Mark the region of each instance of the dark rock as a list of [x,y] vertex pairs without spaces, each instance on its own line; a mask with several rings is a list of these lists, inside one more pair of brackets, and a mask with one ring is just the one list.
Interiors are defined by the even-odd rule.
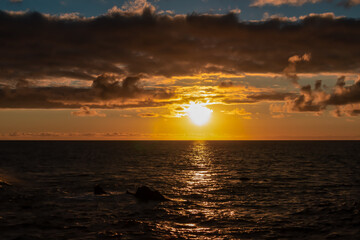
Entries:
[[94,188],[94,195],[102,195],[107,194],[100,185],[96,185]]
[[240,180],[243,181],[249,181],[251,179],[247,177],[241,177]]
[[159,191],[150,189],[150,188],[146,186],[142,186],[137,189],[136,193],[132,193],[128,191],[125,193],[133,195],[137,198],[144,201],[167,201],[168,199],[163,196]]
[[3,190],[10,188],[12,185],[4,181],[1,181],[0,179],[0,191]]
[[12,185],[4,181],[2,181],[0,179],[0,186],[3,187],[8,187]]

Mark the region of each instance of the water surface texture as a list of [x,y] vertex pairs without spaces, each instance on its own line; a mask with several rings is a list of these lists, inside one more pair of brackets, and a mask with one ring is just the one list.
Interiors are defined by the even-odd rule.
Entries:
[[[189,239],[360,239],[360,141],[354,141],[174,141],[128,141],[114,142],[0,142],[0,239]],[[134,191],[142,184],[154,188],[172,200],[163,202],[141,202],[131,195],[126,194],[126,190]],[[100,196],[93,195],[93,187],[99,183],[108,194]]]

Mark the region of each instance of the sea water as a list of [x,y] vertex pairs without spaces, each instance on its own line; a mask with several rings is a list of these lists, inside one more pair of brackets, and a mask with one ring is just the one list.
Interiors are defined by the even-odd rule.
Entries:
[[[0,145],[0,240],[15,239],[19,240],[38,239],[360,239],[360,141],[102,141],[44,141],[10,142],[2,141]],[[142,201],[125,192],[134,191],[141,186],[149,186],[172,200],[162,202]],[[93,188],[98,184],[108,193],[104,195],[94,195]]]

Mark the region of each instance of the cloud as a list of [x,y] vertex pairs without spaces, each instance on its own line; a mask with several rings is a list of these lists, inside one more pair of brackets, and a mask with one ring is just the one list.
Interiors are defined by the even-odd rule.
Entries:
[[59,15],[59,19],[69,20],[73,20],[80,19],[82,18],[79,12],[73,12],[71,13],[64,13]]
[[173,93],[164,89],[146,89],[139,86],[140,78],[135,76],[127,77],[121,81],[115,75],[109,74],[103,74],[96,78],[90,88],[78,88],[69,86],[55,87],[34,87],[24,80],[20,81],[16,84],[17,88],[12,88],[6,87],[0,88],[0,108],[79,108],[85,106],[91,106],[97,108],[119,108],[148,107],[158,106],[162,104],[152,101],[158,99],[167,99],[172,97]]
[[175,11],[171,10],[167,10],[163,11],[165,10],[161,10],[156,13],[161,14],[165,14],[174,15],[175,13]]
[[[168,76],[173,76],[215,72],[232,73],[252,72],[261,73],[282,73],[284,63],[295,53],[311,52],[313,56],[312,65],[301,66],[300,72],[328,72],[355,71],[359,68],[360,56],[354,53],[360,49],[357,43],[360,39],[358,32],[360,24],[358,20],[348,19],[329,19],[318,16],[305,18],[299,22],[285,22],[274,20],[258,23],[238,22],[235,15],[199,15],[179,16],[155,15],[145,11],[143,15],[129,16],[120,14],[106,15],[89,19],[63,19],[45,16],[38,13],[27,13],[18,15],[2,12],[0,16],[4,36],[1,40],[2,46],[0,58],[1,62],[0,80],[21,79],[37,79],[64,77],[89,81],[106,72],[122,76],[142,74]],[[331,44],[331,48],[325,47]]]
[[354,85],[346,86],[345,81],[345,76],[338,77],[338,79],[331,93],[328,93],[323,90],[321,80],[316,81],[313,90],[310,85],[302,86],[300,95],[295,99],[287,101],[291,111],[306,112],[319,112],[324,110],[328,106],[336,106],[337,109],[332,113],[337,116],[341,116],[344,111],[349,115],[357,115],[357,109],[354,108],[354,104],[360,104],[360,81],[355,82]]
[[266,11],[263,15],[262,21],[272,21],[270,20],[285,22],[294,22],[308,18],[316,18],[314,17],[325,19],[338,19],[347,18],[344,16],[336,16],[335,13],[331,12],[317,13],[309,13],[308,15],[304,15],[297,17],[294,16],[290,17],[284,16],[280,14],[277,14],[271,15],[267,12]]
[[280,14],[277,14],[271,15],[267,12],[266,11],[263,15],[262,21],[277,20],[288,22],[293,22],[298,21],[298,18],[294,16],[292,17],[287,17]]
[[282,104],[271,104],[270,107],[270,111],[273,115],[273,113],[279,114],[282,114],[286,112],[287,112],[286,105]]
[[349,8],[353,7],[357,5],[360,5],[360,0],[343,0],[337,5],[343,6],[347,8]]
[[106,138],[119,138],[124,137],[128,140],[128,137],[153,137],[153,134],[140,133],[134,132],[67,132],[69,133],[63,132],[11,132],[7,133],[0,134],[0,137],[4,138],[25,139],[31,139],[35,138],[46,139],[72,139],[76,138],[83,139],[88,139],[88,137],[101,139]]
[[222,88],[226,88],[233,87],[233,82],[231,80],[228,80],[220,82],[219,87]]
[[221,111],[224,113],[228,115],[233,115],[242,116],[242,118],[247,119],[252,119],[251,115],[253,114],[251,112],[247,112],[244,108],[236,108],[230,111]]
[[257,103],[258,101],[246,99],[242,99],[230,98],[226,98],[221,101],[225,104],[250,104]]
[[146,1],[148,0],[131,0],[126,2],[125,2],[122,7],[123,10],[125,11],[132,12],[136,12],[140,14],[145,10],[143,9],[149,9],[153,11],[155,10],[155,7],[150,3]]
[[340,117],[344,116],[351,117],[360,116],[360,104],[349,104],[351,105],[340,106],[336,106],[336,109],[331,112],[332,115],[336,117]]
[[116,75],[108,74],[103,74],[96,78],[93,82],[92,87],[94,90],[96,95],[102,99],[112,99],[121,97],[122,98],[134,98],[138,94],[144,93],[143,89],[140,89],[138,85],[140,78],[132,76],[131,77],[127,77],[121,82],[118,80]]
[[140,15],[146,10],[153,13],[157,9],[150,3],[146,1],[148,0],[128,0],[130,1],[126,1],[119,9],[117,6],[112,7],[114,8],[109,9],[108,14],[112,15],[115,14],[122,14],[131,16],[132,15]]
[[[360,20],[343,18],[337,19],[321,16],[309,16],[295,22],[273,19],[256,23],[239,21],[235,14],[218,15],[175,15],[157,14],[143,1],[136,1],[134,6],[141,6],[141,12],[131,5],[98,17],[86,18],[74,15],[67,17],[45,15],[34,12],[0,12],[0,45],[5,47],[0,47],[0,108],[79,108],[85,106],[93,108],[105,108],[166,105],[156,100],[173,98],[173,93],[164,86],[151,88],[146,87],[143,80],[158,77],[195,76],[202,74],[220,73],[232,75],[248,73],[275,74],[284,73],[296,79],[298,73],[345,72],[358,72],[360,68],[360,34]],[[67,79],[71,82],[78,81],[86,82],[89,87],[77,87],[72,84],[58,87],[54,87],[59,79]],[[256,102],[248,99],[225,99],[229,102]],[[311,63],[303,64],[308,58],[305,53],[311,53]],[[50,83],[48,87],[38,87],[46,81]],[[137,14],[129,14],[133,9]],[[287,63],[289,68],[284,69]]]
[[137,115],[143,118],[154,118],[160,116],[158,114],[154,113],[140,113]]
[[10,0],[11,3],[22,3],[24,1],[22,0]]
[[299,62],[303,61],[307,62],[310,61],[311,57],[311,54],[309,53],[305,53],[303,56],[295,55],[291,57],[288,59],[289,63],[289,64],[283,71],[284,75],[289,79],[297,86],[299,86],[298,81],[299,78],[298,77],[296,73],[296,64]]
[[299,19],[302,20],[303,20],[310,17],[319,17],[325,19],[341,19],[346,17],[344,16],[336,16],[335,13],[331,12],[326,12],[322,13],[311,13],[307,15],[300,16]]
[[[306,86],[301,87],[300,96],[293,100],[291,109],[292,111],[303,112],[319,112],[325,109],[326,105],[324,103],[324,98],[326,95],[319,87],[316,87],[315,90],[312,90],[310,85],[306,85]],[[319,82],[317,82],[317,86],[319,85]]]
[[309,3],[313,3],[311,4],[317,3],[322,1],[324,0],[253,0],[250,6],[257,7],[261,7],[265,5],[272,5],[277,6],[284,5],[301,6],[304,4]]
[[299,94],[291,93],[276,92],[272,92],[270,93],[264,93],[248,95],[247,98],[252,100],[255,101],[283,101],[290,98],[293,98]]
[[35,136],[42,137],[57,137],[62,136],[66,133],[54,132],[11,132],[9,133],[3,134],[0,136],[11,137],[31,137]]
[[107,114],[99,113],[99,112],[95,110],[91,110],[89,107],[85,106],[83,107],[81,107],[79,111],[77,111],[71,112],[72,115],[80,117],[85,117],[92,116],[90,117],[94,116],[105,117],[106,115]]
[[237,8],[230,10],[230,13],[236,14],[240,14],[241,13],[241,9]]
[[349,86],[345,86],[345,78],[344,76],[339,78],[336,84],[335,91],[334,93],[330,95],[330,96],[326,103],[329,105],[344,105],[348,104],[359,103],[360,101],[360,81],[355,82],[353,85]]

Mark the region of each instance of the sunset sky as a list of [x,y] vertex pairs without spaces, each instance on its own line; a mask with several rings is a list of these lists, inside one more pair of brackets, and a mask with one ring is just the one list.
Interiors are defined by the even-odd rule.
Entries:
[[360,139],[360,0],[156,0],[152,1],[140,0],[129,1],[107,0],[0,0],[0,139],[14,139],[165,140],[207,139],[211,140],[346,139]]

